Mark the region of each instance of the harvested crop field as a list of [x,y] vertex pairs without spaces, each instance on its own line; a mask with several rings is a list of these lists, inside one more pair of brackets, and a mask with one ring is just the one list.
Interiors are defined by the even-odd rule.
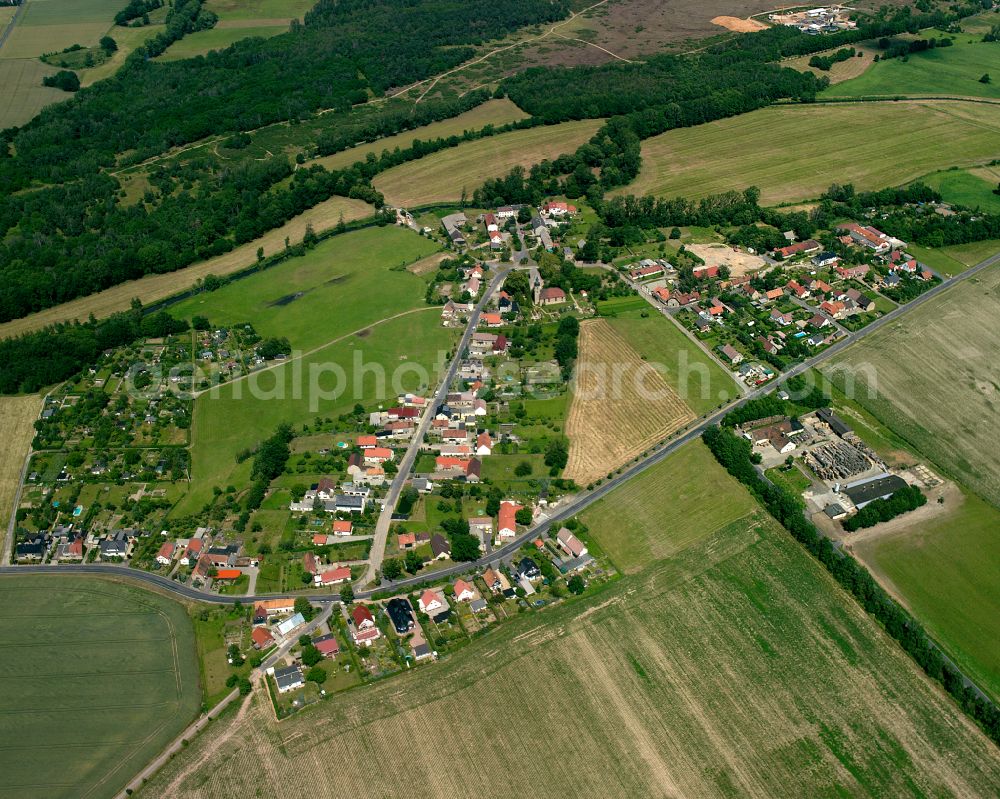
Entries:
[[192,625],[181,603],[121,582],[65,574],[57,576],[7,575],[0,579],[0,594],[5,610],[0,626],[4,643],[0,656],[5,689],[0,694],[0,766],[4,775],[0,796],[57,799],[99,799],[111,797],[191,721],[199,709],[200,695]]
[[586,485],[616,469],[694,418],[694,414],[659,372],[644,360],[606,320],[596,319],[581,323],[577,371],[566,429],[570,441],[569,460],[563,475],[582,485]]
[[373,181],[374,187],[383,193],[388,204],[408,208],[431,203],[458,200],[464,189],[469,195],[488,178],[502,176],[515,166],[529,167],[538,162],[572,152],[591,137],[602,124],[602,120],[584,120],[516,131],[474,141],[461,143],[457,146],[393,168],[377,176]]
[[419,139],[424,142],[461,134],[468,130],[478,130],[488,125],[499,126],[529,117],[511,101],[503,99],[489,101],[453,118],[446,119],[399,134],[347,149],[338,153],[308,161],[305,166],[319,165],[331,170],[349,167],[355,162],[365,160],[368,153],[380,154],[384,150],[405,149],[411,147],[414,140]]
[[1000,388],[996,381],[996,354],[1000,349],[1000,331],[995,322],[1000,314],[1000,267],[991,267],[918,308],[894,324],[884,327],[838,357],[833,366],[833,382],[844,388],[846,378],[854,379],[853,399],[948,474],[995,504],[1000,506],[1000,449],[983,444],[1000,439]]
[[307,225],[311,223],[317,234],[337,226],[341,217],[347,222],[365,217],[373,213],[372,207],[360,201],[341,197],[334,197],[317,205],[257,239],[235,248],[229,252],[171,273],[148,276],[0,325],[0,338],[13,337],[61,321],[86,318],[92,313],[100,319],[116,312],[128,309],[132,299],[137,297],[146,305],[183,292],[208,275],[225,276],[249,267],[255,262],[257,250],[262,247],[267,256],[283,250],[286,236],[294,243],[301,242]]
[[57,73],[58,69],[33,58],[12,59],[8,58],[0,58],[0,128],[4,128],[23,125],[35,116],[47,105],[69,99],[72,95],[59,89],[42,86],[43,77]]
[[[216,799],[256,795],[287,799],[309,796],[448,797],[467,795],[606,798],[734,796],[767,799],[810,796],[989,796],[1000,790],[1000,763],[994,747],[787,535],[766,524],[749,529],[733,526],[587,600],[520,617],[441,661],[330,699],[278,724],[260,690],[245,715],[223,721],[185,750],[136,794],[143,799]],[[393,761],[406,751],[405,780],[393,769],[371,767]]]
[[886,103],[778,106],[690,128],[676,129],[642,142],[643,164],[637,179],[620,193],[699,197],[754,185],[760,188],[763,203],[798,202],[816,198],[833,183],[852,183],[859,189],[868,190],[904,184],[931,171],[954,165],[978,165],[1000,157],[1000,105],[953,102],[918,101]]
[[42,398],[38,395],[0,397],[0,439],[3,443],[3,448],[0,454],[0,552],[4,552],[4,544],[25,457],[34,435],[34,423],[41,411]]

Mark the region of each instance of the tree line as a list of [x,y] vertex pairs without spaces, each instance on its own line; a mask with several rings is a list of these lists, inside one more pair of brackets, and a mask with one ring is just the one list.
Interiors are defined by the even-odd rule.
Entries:
[[884,499],[878,499],[868,504],[852,516],[842,522],[844,529],[850,532],[873,526],[879,523],[889,521],[896,517],[926,504],[927,499],[917,486],[908,485],[894,493],[891,497]]
[[928,676],[940,683],[964,711],[975,720],[995,743],[1000,743],[1000,712],[995,704],[967,685],[964,678],[926,634],[919,622],[887,594],[866,569],[851,556],[835,550],[829,538],[821,535],[813,523],[806,518],[801,500],[785,489],[763,480],[751,464],[751,444],[727,428],[711,427],[703,435],[703,439],[722,466],[748,488],[774,518],[820,562],[846,591],[852,594],[859,603],[914,660]]
[[121,312],[99,321],[92,318],[86,322],[61,323],[14,338],[0,340],[0,394],[29,393],[65,380],[96,361],[104,351],[130,344],[142,338],[172,335],[188,329],[187,322],[175,319],[164,311],[144,316],[140,307],[136,304],[129,311]]

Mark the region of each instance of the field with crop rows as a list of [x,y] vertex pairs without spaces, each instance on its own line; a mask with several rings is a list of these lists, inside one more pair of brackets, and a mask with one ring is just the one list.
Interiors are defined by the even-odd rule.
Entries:
[[33,58],[12,59],[0,57],[0,129],[25,124],[47,105],[69,99],[71,95],[59,89],[42,86],[43,77],[54,74],[57,69]]
[[0,338],[16,336],[61,321],[87,318],[90,314],[102,318],[129,308],[132,299],[137,297],[145,304],[150,304],[186,290],[208,275],[225,276],[249,267],[256,261],[257,250],[262,247],[266,256],[272,255],[284,249],[286,237],[294,244],[300,243],[309,224],[319,233],[334,228],[342,217],[346,223],[373,214],[373,207],[360,201],[341,197],[333,197],[258,238],[223,254],[171,273],[152,275],[113,287],[96,294],[74,300],[20,319],[0,324]]
[[590,138],[602,124],[602,120],[582,120],[512,132],[461,144],[457,146],[393,168],[377,176],[372,184],[385,195],[386,202],[397,207],[412,207],[430,203],[459,200],[464,189],[469,195],[488,178],[504,176],[514,166],[528,167],[545,159],[552,159],[564,153],[571,153]]
[[33,58],[48,52],[59,51],[74,44],[79,44],[85,47],[95,46],[100,38],[112,28],[114,16],[124,6],[119,0],[25,0],[27,5],[15,28],[0,52],[0,58]]
[[904,184],[938,168],[978,165],[1000,157],[1000,105],[922,101],[914,102],[779,106],[690,128],[676,129],[642,142],[643,165],[636,180],[621,192],[696,197],[752,186],[760,187],[764,203],[795,202],[816,198],[833,183],[851,183],[864,190]]
[[834,382],[841,384],[853,376],[855,386],[853,398],[949,474],[995,504],[1000,504],[1000,450],[983,443],[1000,438],[1000,410],[995,371],[996,353],[1000,347],[1000,331],[994,323],[1000,311],[1000,268],[994,267],[958,285],[889,326],[883,328],[834,360]]
[[[137,794],[144,799],[216,799],[256,794],[283,799],[311,796],[450,797],[497,785],[510,796],[654,797],[951,796],[987,796],[1000,791],[1000,762],[993,746],[786,534],[764,522],[751,528],[730,525],[669,560],[627,578],[587,600],[518,619],[439,662],[331,699],[278,725],[260,692],[244,717],[223,723],[186,750]],[[405,773],[382,766],[396,761],[405,752]]]
[[583,322],[580,327],[577,375],[565,431],[570,441],[569,460],[563,475],[582,485],[586,485],[618,468],[695,417],[693,413],[658,371],[648,363],[602,318]]
[[0,796],[57,799],[99,799],[116,795],[128,780],[192,720],[201,704],[192,628],[181,604],[124,583],[68,575],[52,576],[5,576],[0,579],[0,593],[5,611],[0,622],[3,643],[0,660],[4,689],[0,694],[0,767],[4,774]]

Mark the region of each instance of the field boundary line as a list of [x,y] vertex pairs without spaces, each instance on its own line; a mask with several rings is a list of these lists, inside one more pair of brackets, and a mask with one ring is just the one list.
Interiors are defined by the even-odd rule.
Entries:
[[2,33],[0,33],[0,50],[1,50],[23,15],[25,13],[30,0],[24,0],[24,2],[19,4],[15,12],[10,21]]
[[245,374],[231,380],[192,393],[191,396],[194,400],[204,394],[212,392],[227,386],[247,379],[251,376],[274,370],[303,359],[313,354],[373,328],[402,317],[421,312],[438,309],[440,306],[427,306],[410,309],[376,321],[356,330],[344,334],[304,352],[271,365]]

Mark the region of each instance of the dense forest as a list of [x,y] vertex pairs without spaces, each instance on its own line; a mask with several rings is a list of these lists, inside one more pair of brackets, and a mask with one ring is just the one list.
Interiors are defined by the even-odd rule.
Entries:
[[321,3],[289,32],[267,40],[249,39],[201,58],[162,63],[149,60],[177,38],[214,21],[203,14],[199,0],[176,0],[169,12],[166,30],[131,55],[116,76],[79,91],[71,101],[49,107],[22,129],[5,131],[0,146],[0,271],[6,290],[0,298],[0,322],[152,272],[166,272],[228,250],[336,193],[379,204],[382,200],[359,171],[298,170],[285,186],[295,167],[282,157],[235,166],[205,158],[187,166],[182,176],[153,171],[159,189],[140,204],[123,205],[118,181],[106,173],[107,167],[132,163],[211,134],[251,129],[278,120],[296,120],[321,108],[348,122],[313,142],[317,153],[335,152],[362,141],[463,112],[488,97],[481,91],[463,99],[428,102],[409,119],[402,103],[387,103],[351,124],[351,108],[393,86],[420,79],[467,59],[474,45],[524,25],[560,19],[568,12],[562,0],[515,0],[499,8],[482,0],[417,3],[393,0],[373,6],[363,0]]

